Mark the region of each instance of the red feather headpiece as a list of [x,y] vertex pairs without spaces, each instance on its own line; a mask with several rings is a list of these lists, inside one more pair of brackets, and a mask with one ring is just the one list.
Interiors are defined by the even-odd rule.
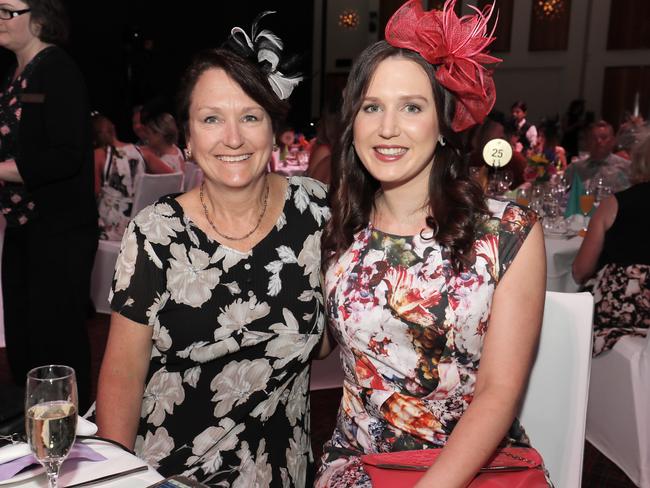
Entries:
[[385,33],[386,41],[393,46],[412,50],[418,53],[431,64],[437,65],[436,80],[447,89],[454,93],[457,99],[455,115],[452,124],[452,130],[459,132],[483,121],[494,105],[496,97],[495,87],[491,71],[485,68],[484,64],[499,63],[501,59],[491,56],[484,51],[494,40],[494,29],[487,35],[487,24],[494,10],[493,5],[488,5],[482,12],[475,7],[471,7],[477,13],[458,18],[454,11],[455,0],[446,0],[442,11],[432,10],[424,13],[421,0],[409,0],[393,14],[386,26]]

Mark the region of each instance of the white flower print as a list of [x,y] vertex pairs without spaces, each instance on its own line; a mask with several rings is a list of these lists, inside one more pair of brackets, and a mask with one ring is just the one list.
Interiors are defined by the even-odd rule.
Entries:
[[266,316],[270,313],[270,306],[265,302],[258,302],[256,297],[253,294],[248,301],[237,299],[232,303],[224,308],[218,316],[217,321],[224,329],[217,328],[214,333],[215,340],[218,340],[225,336],[229,335],[234,331],[244,328],[255,321]]
[[170,348],[172,344],[172,340],[169,331],[166,327],[160,325],[159,319],[156,319],[155,326],[154,324],[152,339],[155,345],[155,348],[162,352],[166,351]]
[[318,199],[325,199],[327,196],[327,186],[323,183],[317,180],[310,178],[298,178],[292,177],[291,182],[296,183],[298,187],[304,189],[308,195],[316,197]]
[[188,458],[185,464],[189,467],[200,461],[203,469],[205,473],[215,473],[221,466],[222,460],[221,453],[235,449],[239,442],[239,434],[245,430],[245,424],[237,424],[230,418],[224,417],[219,422],[218,427],[210,426],[194,438],[192,448],[193,455]]
[[281,231],[284,226],[286,225],[287,221],[287,219],[285,213],[283,212],[278,219],[276,223],[276,229],[279,231]]
[[171,298],[178,303],[198,308],[210,298],[213,290],[219,282],[222,271],[215,267],[208,269],[209,263],[209,256],[203,251],[193,247],[187,253],[184,245],[173,243],[170,247],[170,252],[173,258],[169,260],[170,267],[167,271],[167,285],[171,292]]
[[316,222],[320,225],[325,221],[329,220],[330,216],[330,211],[329,207],[320,205],[314,202],[310,202],[309,209]]
[[210,264],[214,264],[223,259],[221,266],[224,272],[226,273],[239,262],[248,258],[252,255],[252,251],[244,253],[220,245],[210,259]]
[[215,343],[210,343],[206,341],[202,341],[194,343],[182,350],[176,353],[178,357],[185,358],[189,358],[194,361],[200,363],[205,363],[234,352],[241,348],[235,339],[231,337],[228,337]]
[[266,443],[264,438],[262,438],[258,446],[255,463],[256,467],[256,488],[266,488],[270,486],[272,479],[272,470],[271,465],[267,463],[268,457],[266,450]]
[[238,283],[233,281],[234,282],[227,283],[223,283],[223,285],[227,287],[228,291],[233,295],[241,294],[241,290]]
[[242,441],[240,449],[236,453],[240,460],[240,463],[238,467],[238,478],[232,483],[231,488],[250,488],[255,486],[255,480],[256,474],[255,463],[253,459],[247,441]]
[[161,309],[165,306],[169,297],[169,292],[165,292],[159,295],[158,293],[151,306],[147,310],[146,315],[148,319],[148,325],[154,325],[159,311]]
[[289,440],[289,447],[286,451],[287,467],[295,486],[298,487],[304,487],[306,483],[307,458],[310,450],[309,441],[305,433],[301,428],[296,426],[293,430],[293,438]]
[[121,243],[120,253],[116,261],[115,274],[116,281],[115,286],[115,291],[125,290],[129,287],[131,279],[135,271],[135,265],[138,254],[138,245],[134,225],[130,223]]
[[292,376],[279,387],[275,388],[267,398],[259,403],[257,405],[250,415],[252,417],[259,417],[262,422],[266,422],[275,412],[280,401],[285,401],[288,396],[287,390],[287,386],[294,376]]
[[196,388],[201,372],[201,366],[196,366],[187,370],[186,370],[183,376],[183,381],[192,387]]
[[277,333],[277,336],[267,344],[265,352],[269,357],[280,358],[274,364],[274,368],[278,369],[283,367],[298,356],[300,362],[305,362],[309,356],[314,346],[319,340],[319,334],[300,334],[298,321],[290,310],[283,308],[283,316],[286,323],[276,323],[268,328]]
[[173,414],[174,405],[179,405],[184,401],[185,396],[180,373],[166,371],[162,369],[156,372],[149,381],[143,396],[141,414],[143,418],[147,416],[147,422],[159,427],[163,422],[166,414]]
[[174,440],[170,436],[166,428],[162,427],[158,427],[153,435],[149,430],[145,437],[139,436],[136,438],[135,451],[138,456],[142,458],[154,468],[159,467],[159,461],[169,455],[174,447]]
[[171,241],[170,237],[176,237],[177,233],[183,231],[184,227],[181,221],[178,217],[174,217],[174,209],[167,203],[161,203],[146,207],[136,216],[134,220],[148,241],[155,244],[169,245]]
[[214,413],[215,417],[222,417],[227,413],[235,406],[245,403],[253,392],[265,389],[273,371],[268,360],[264,358],[260,358],[252,361],[246,359],[242,361],[233,361],[227,364],[219,374],[213,378],[210,384],[211,390],[216,392],[211,400],[216,402]]
[[287,400],[286,410],[286,414],[291,426],[296,426],[298,420],[300,420],[305,414],[306,403],[305,399],[308,393],[309,385],[309,368],[305,367],[301,373],[296,377]]
[[320,277],[320,265],[321,257],[320,244],[322,231],[319,230],[313,234],[309,235],[304,242],[303,247],[298,256],[297,263],[304,268],[304,274],[309,276],[309,282],[311,287],[315,287],[318,285]]

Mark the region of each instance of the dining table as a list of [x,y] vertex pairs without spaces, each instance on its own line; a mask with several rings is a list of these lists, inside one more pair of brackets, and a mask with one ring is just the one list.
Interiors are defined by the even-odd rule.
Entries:
[[[73,488],[77,486],[91,486],[95,488],[146,488],[164,479],[155,469],[139,458],[123,449],[112,444],[98,439],[85,439],[81,442],[106,459],[98,461],[71,459],[65,460],[60,470],[59,481],[59,487]],[[24,471],[10,479],[0,482],[0,488],[48,488],[47,478],[42,467],[38,465],[32,469]],[[98,481],[104,477],[111,478],[104,481]]]

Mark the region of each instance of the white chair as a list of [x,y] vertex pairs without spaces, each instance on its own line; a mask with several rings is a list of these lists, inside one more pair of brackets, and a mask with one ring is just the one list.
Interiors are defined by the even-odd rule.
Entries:
[[627,476],[639,487],[650,488],[650,334],[647,338],[630,336],[622,337],[611,350],[592,359],[592,378],[589,394],[589,407],[587,415],[587,440],[624,471]]
[[185,192],[189,191],[199,185],[202,179],[203,173],[199,166],[195,163],[190,161],[186,161],[184,172],[183,191]]
[[111,310],[108,298],[111,286],[116,262],[120,247],[120,241],[116,241],[100,240],[98,246],[91,277],[91,298],[96,311],[100,313],[110,314]]
[[520,421],[528,434],[532,444],[541,454],[556,488],[579,488],[581,483],[591,356],[593,300],[589,293],[567,294],[547,291],[542,331],[537,355],[519,415]]
[[183,183],[183,173],[179,172],[167,174],[144,174],[136,176],[133,203],[131,214],[132,218],[145,207],[155,202],[164,195],[181,192]]

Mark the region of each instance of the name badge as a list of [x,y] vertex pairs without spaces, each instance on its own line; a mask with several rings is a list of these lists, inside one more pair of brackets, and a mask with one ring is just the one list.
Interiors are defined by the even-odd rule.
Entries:
[[45,99],[45,93],[23,93],[18,95],[18,98],[21,103],[44,103]]

